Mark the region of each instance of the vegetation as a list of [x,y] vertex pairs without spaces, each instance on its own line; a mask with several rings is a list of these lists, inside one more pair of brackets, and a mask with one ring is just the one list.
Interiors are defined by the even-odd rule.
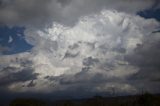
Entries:
[[129,96],[113,97],[106,97],[96,96],[92,98],[83,100],[62,100],[56,101],[46,104],[46,103],[39,100],[33,99],[17,99],[13,100],[10,104],[10,106],[160,106],[160,95],[153,95],[146,93],[142,95]]
[[44,102],[40,100],[32,99],[16,99],[12,101],[9,106],[46,106],[48,105]]

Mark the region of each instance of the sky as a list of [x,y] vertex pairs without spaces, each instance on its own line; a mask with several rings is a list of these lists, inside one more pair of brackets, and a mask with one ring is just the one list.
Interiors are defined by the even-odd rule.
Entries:
[[1,99],[27,96],[38,97],[44,95],[40,97],[65,98],[79,98],[88,97],[96,95],[113,96],[113,90],[116,95],[128,95],[139,94],[143,92],[160,93],[160,30],[160,0],[28,0],[0,0],[0,95]]

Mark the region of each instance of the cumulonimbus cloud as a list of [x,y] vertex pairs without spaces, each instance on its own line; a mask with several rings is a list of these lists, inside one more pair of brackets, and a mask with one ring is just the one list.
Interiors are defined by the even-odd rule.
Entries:
[[[16,91],[17,86],[20,90],[17,92],[31,91],[52,92],[56,92],[61,91],[66,92],[71,90],[75,91],[79,88],[85,91],[88,89],[92,92],[109,92],[111,88],[115,88],[118,92],[123,93],[121,92],[133,93],[137,92],[138,88],[135,84],[130,82],[129,77],[138,73],[140,69],[125,57],[128,56],[135,51],[138,45],[143,45],[143,40],[155,30],[159,25],[157,21],[153,19],[145,19],[135,15],[131,15],[121,12],[110,10],[102,10],[101,12],[96,14],[90,15],[80,18],[78,22],[74,26],[70,27],[59,23],[53,22],[52,26],[44,28],[43,30],[31,27],[25,30],[25,38],[28,43],[34,46],[31,51],[26,53],[22,53],[18,59],[16,55],[11,56],[13,59],[12,66],[18,67],[24,69],[27,65],[17,65],[25,60],[31,61],[30,67],[33,71],[31,72],[35,79],[30,78],[26,81],[17,81],[7,86],[12,91]],[[8,61],[7,57],[3,56],[0,59],[4,59],[6,67],[11,65],[10,61]]]

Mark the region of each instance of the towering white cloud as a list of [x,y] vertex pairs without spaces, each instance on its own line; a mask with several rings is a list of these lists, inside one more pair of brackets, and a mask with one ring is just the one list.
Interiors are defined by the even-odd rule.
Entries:
[[[46,92],[55,91],[62,91],[75,90],[78,88],[85,90],[90,89],[90,91],[98,92],[102,92],[109,91],[113,87],[119,92],[128,92],[132,93],[137,91],[138,87],[131,83],[129,81],[127,78],[134,74],[138,73],[138,67],[134,66],[127,61],[123,58],[133,52],[137,45],[143,43],[143,39],[149,35],[153,30],[159,26],[159,23],[153,19],[145,19],[138,16],[133,15],[129,15],[125,13],[114,11],[108,10],[104,10],[99,13],[87,16],[80,18],[78,22],[73,27],[69,27],[58,23],[53,22],[52,27],[47,27],[42,30],[34,28],[26,28],[25,33],[26,41],[34,46],[30,53],[28,59],[33,62],[31,66],[34,71],[32,73],[38,74],[34,80],[31,79],[22,83],[21,82],[14,83],[7,87],[11,90],[16,91],[17,87],[21,90],[18,91],[42,91]],[[32,89],[29,88],[30,83],[32,83]],[[103,84],[106,87],[102,88]]]

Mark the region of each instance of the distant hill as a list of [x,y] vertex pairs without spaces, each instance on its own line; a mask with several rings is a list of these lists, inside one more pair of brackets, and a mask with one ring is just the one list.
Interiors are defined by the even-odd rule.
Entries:
[[50,101],[46,101],[34,99],[27,99],[21,98],[13,100],[9,103],[9,106],[160,106],[160,96],[159,94],[155,95],[151,95],[151,94],[146,93],[141,95],[127,96],[110,97],[106,97],[96,96],[92,98],[85,99],[73,100],[66,100]]

